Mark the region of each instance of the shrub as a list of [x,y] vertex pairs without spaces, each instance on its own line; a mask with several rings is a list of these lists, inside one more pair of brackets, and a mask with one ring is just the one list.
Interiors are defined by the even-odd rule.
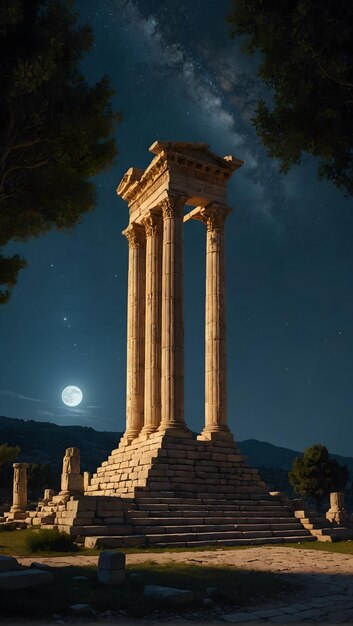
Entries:
[[66,533],[59,532],[58,530],[42,529],[37,532],[34,532],[28,535],[26,539],[26,547],[32,552],[46,551],[47,552],[68,552],[77,551],[78,549],[77,545],[73,543],[72,538]]
[[14,531],[17,529],[17,525],[16,522],[12,523],[10,522],[6,522],[8,523],[1,523],[0,526],[0,532],[9,532]]

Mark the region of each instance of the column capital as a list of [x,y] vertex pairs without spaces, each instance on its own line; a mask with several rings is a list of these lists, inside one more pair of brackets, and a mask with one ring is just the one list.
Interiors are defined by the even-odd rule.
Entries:
[[135,223],[130,223],[126,229],[121,232],[128,240],[129,248],[139,248],[145,244],[145,229],[142,225]]
[[143,225],[145,229],[146,238],[149,238],[155,236],[160,233],[161,229],[162,219],[162,215],[161,211],[155,210],[150,210],[145,216],[142,221]]
[[228,207],[215,203],[211,204],[201,208],[199,214],[200,218],[206,225],[207,231],[223,230],[226,218],[232,209]]
[[167,194],[169,195],[163,200],[161,202],[158,206],[162,211],[163,219],[171,218],[181,216],[183,208],[187,199],[187,196],[177,195],[176,196]]

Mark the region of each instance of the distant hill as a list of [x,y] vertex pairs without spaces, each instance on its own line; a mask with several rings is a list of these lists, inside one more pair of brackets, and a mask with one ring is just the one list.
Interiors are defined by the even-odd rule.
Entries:
[[[249,464],[254,467],[269,467],[274,469],[285,470],[287,471],[291,468],[294,458],[302,456],[303,453],[271,444],[266,442],[262,442],[254,439],[250,439],[238,443],[243,454],[248,457]],[[353,479],[353,457],[346,457],[334,454],[329,450],[331,457],[336,459],[342,465],[347,465],[349,470],[351,479]]]
[[[79,426],[61,426],[47,422],[28,421],[0,416],[0,443],[7,443],[11,445],[19,445],[21,449],[19,460],[34,463],[51,463],[55,472],[60,471],[63,456],[66,448],[71,447],[79,447],[81,454],[81,462],[82,470],[93,472],[117,445],[122,433],[96,431],[92,428]],[[240,450],[248,459],[249,465],[260,468],[262,473],[269,486],[275,488],[272,482],[283,483],[295,457],[302,456],[300,452],[251,439],[238,443]],[[353,478],[353,458],[336,455],[332,455],[341,464],[348,466],[351,478]],[[262,471],[264,468],[270,469],[270,472]],[[269,475],[275,477],[270,479]],[[279,483],[277,489],[281,488]]]
[[97,431],[90,427],[74,426],[61,426],[47,422],[28,421],[0,416],[0,443],[6,443],[19,446],[21,450],[19,461],[35,463],[51,463],[55,472],[61,471],[62,459],[67,447],[79,447],[81,454],[81,465],[82,471],[89,471],[93,472],[117,445],[122,433],[106,432]]

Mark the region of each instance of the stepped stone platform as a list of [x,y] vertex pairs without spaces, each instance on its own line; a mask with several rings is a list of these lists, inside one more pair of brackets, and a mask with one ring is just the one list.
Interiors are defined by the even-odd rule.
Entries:
[[98,469],[84,495],[60,495],[40,504],[27,521],[35,525],[55,526],[82,541],[87,547],[164,546],[240,545],[315,540],[278,496],[270,495],[257,470],[248,467],[244,458],[231,438],[208,441],[194,440],[187,431],[182,436],[154,433],[149,436],[142,435],[128,445],[123,439],[119,446]]

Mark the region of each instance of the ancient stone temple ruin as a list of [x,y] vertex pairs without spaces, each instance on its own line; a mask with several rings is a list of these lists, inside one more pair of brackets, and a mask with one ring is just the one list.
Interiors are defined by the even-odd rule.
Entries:
[[[225,260],[224,232],[227,217],[232,213],[227,203],[227,183],[243,162],[232,156],[220,157],[212,153],[205,143],[166,142],[157,141],[150,148],[154,158],[146,169],[129,168],[116,191],[129,205],[129,223],[124,232],[129,248],[128,291],[126,431],[119,444],[91,477],[79,478],[79,461],[73,452],[65,456],[61,494],[42,501],[28,519],[28,523],[54,525],[78,537],[84,537],[86,545],[115,547],[127,545],[184,545],[262,543],[314,539],[279,496],[271,496],[256,470],[249,468],[239,452],[227,423]],[[205,230],[206,250],[205,349],[205,421],[201,432],[195,439],[184,420],[183,230],[190,219],[197,220]]]

